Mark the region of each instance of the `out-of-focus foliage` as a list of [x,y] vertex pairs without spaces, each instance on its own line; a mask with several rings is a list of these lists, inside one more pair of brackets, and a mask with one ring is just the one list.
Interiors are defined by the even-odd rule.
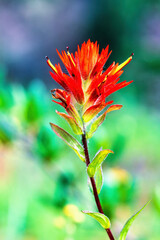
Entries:
[[51,100],[50,89],[56,87],[49,76],[47,65],[43,59],[47,53],[52,59],[54,64],[58,61],[55,49],[62,50],[69,44],[71,53],[80,44],[90,38],[100,43],[100,48],[105,47],[108,43],[113,51],[106,66],[115,60],[122,63],[132,52],[136,53],[133,60],[127,67],[122,79],[135,80],[132,85],[112,95],[115,103],[125,105],[121,110],[107,114],[106,119],[89,141],[90,154],[92,159],[100,148],[110,149],[115,153],[109,155],[103,164],[103,177],[104,183],[100,196],[105,213],[111,220],[113,231],[117,237],[127,219],[148,200],[153,199],[133,225],[128,235],[128,239],[139,240],[159,240],[160,232],[159,226],[160,212],[159,164],[160,154],[160,114],[159,110],[160,74],[160,6],[159,1],[146,0],[132,1],[112,1],[108,0],[78,1],[52,1],[48,0],[32,1],[13,1],[9,0],[1,2],[0,13],[0,135],[0,239],[5,240],[79,240],[83,239],[88,240],[105,239],[105,234],[97,223],[88,219],[80,210],[87,209],[97,211],[87,185],[87,178],[85,166],[78,158],[75,153],[56,136],[49,126],[49,122],[57,124],[71,133],[71,129],[61,117],[55,114],[55,110],[62,112],[62,108],[54,105]]
[[[103,240],[103,234],[96,224],[87,220],[82,214],[80,210],[94,204],[86,186],[87,182],[84,165],[78,158],[52,131],[49,125],[49,121],[57,123],[71,133],[70,126],[65,123],[61,118],[54,113],[55,109],[50,96],[41,80],[33,80],[26,90],[19,84],[11,84],[6,81],[2,73],[3,81],[1,79],[1,91],[6,93],[1,95],[1,102],[6,103],[1,105],[0,118],[0,135],[1,167],[0,208],[2,213],[2,217],[0,222],[2,239],[19,239],[25,236],[29,239],[50,239],[56,236],[56,239],[62,239],[70,237],[74,239],[94,239],[95,236]],[[117,235],[124,221],[133,213],[134,209],[141,205],[148,199],[153,197],[153,201],[133,227],[130,234],[131,237],[135,235],[145,237],[145,239],[150,239],[151,229],[145,230],[143,218],[147,224],[151,218],[154,224],[150,227],[156,226],[159,216],[159,197],[158,178],[158,170],[157,168],[160,154],[158,146],[158,140],[160,132],[159,122],[154,111],[148,113],[148,109],[142,105],[137,104],[133,94],[128,95],[126,90],[122,93],[117,95],[117,101],[124,103],[124,108],[118,112],[107,115],[106,119],[94,136],[89,142],[89,147],[92,159],[100,147],[112,149],[115,153],[108,156],[103,165],[104,173],[104,184],[100,196],[105,211],[111,220]],[[158,228],[153,235],[155,240],[159,233]],[[10,97],[10,101],[5,99],[6,95]],[[85,236],[88,231],[90,236]],[[147,189],[144,183],[147,182]],[[97,226],[94,229],[92,225]],[[140,228],[144,229],[143,233]],[[150,215],[150,219],[146,217]]]

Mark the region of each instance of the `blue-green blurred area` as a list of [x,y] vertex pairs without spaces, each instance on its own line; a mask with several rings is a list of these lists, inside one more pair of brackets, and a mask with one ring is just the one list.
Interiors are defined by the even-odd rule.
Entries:
[[87,178],[85,165],[78,158],[73,151],[53,133],[49,125],[52,122],[61,126],[71,133],[69,126],[56,114],[55,110],[63,111],[60,107],[55,105],[51,100],[50,90],[57,86],[48,74],[49,70],[44,58],[45,54],[49,56],[54,64],[60,61],[56,53],[56,48],[61,51],[69,44],[71,53],[77,46],[90,38],[93,41],[98,41],[101,49],[108,44],[113,51],[105,67],[109,66],[113,61],[123,62],[133,51],[135,55],[132,62],[126,67],[121,80],[135,80],[132,84],[109,97],[116,103],[124,106],[121,110],[108,114],[105,121],[89,142],[90,155],[91,159],[101,147],[112,149],[115,153],[109,155],[103,165],[104,184],[100,196],[105,213],[111,218],[113,232],[117,237],[126,220],[149,200],[153,200],[140,215],[131,228],[127,239],[134,240],[158,240],[160,235],[159,221],[160,217],[160,188],[159,184],[160,134],[160,25],[160,2],[155,0],[123,1],[99,0],[54,0],[40,0],[30,1],[6,0],[0,2],[0,240],[79,240],[83,239],[87,240],[106,239],[106,232],[92,219],[83,215],[80,210],[96,211],[94,200],[87,186]]

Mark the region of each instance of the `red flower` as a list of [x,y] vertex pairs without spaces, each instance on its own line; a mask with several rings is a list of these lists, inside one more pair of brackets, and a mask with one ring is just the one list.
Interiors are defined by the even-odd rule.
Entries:
[[[52,89],[52,95],[54,99],[59,99],[61,102],[56,102],[64,107],[69,115],[73,117],[77,122],[81,122],[81,118],[85,122],[89,122],[93,118],[109,104],[110,104],[114,101],[106,102],[106,98],[114,92],[130,84],[132,81],[128,82],[124,81],[119,83],[120,77],[123,72],[122,68],[129,63],[132,59],[132,54],[126,61],[119,65],[114,62],[104,71],[103,70],[104,65],[109,57],[111,53],[108,46],[99,53],[99,45],[88,40],[88,42],[82,44],[81,49],[78,45],[78,49],[74,55],[69,53],[69,49],[67,47],[67,52],[64,51],[60,54],[57,49],[57,53],[68,71],[68,75],[63,72],[59,64],[54,66],[52,65],[51,61],[47,58],[47,63],[51,68],[53,72],[50,73],[54,80],[62,86],[64,90],[58,89]],[[106,111],[110,111],[120,109],[123,105],[113,105]]]

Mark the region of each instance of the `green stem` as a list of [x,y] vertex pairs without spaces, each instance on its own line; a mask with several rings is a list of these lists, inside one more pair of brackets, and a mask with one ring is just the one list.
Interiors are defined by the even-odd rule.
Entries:
[[[90,181],[93,189],[93,192],[96,204],[99,212],[103,214],[104,214],[100,201],[98,194],[96,185],[94,177],[90,177]],[[84,126],[84,130],[82,136],[82,141],[84,149],[85,156],[86,162],[87,167],[90,163],[90,160],[89,155],[87,142],[85,128]],[[109,227],[107,230],[106,228],[106,231],[110,240],[115,240],[111,231]]]

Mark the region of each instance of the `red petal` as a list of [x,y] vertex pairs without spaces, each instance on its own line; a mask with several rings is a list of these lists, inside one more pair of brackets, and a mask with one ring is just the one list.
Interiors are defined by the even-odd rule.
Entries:
[[107,49],[103,49],[101,53],[95,66],[94,67],[94,68],[90,76],[91,79],[98,73],[102,72],[104,65],[108,59],[112,51],[110,51],[109,55],[108,53],[109,45],[105,48]]
[[125,81],[122,82],[117,84],[112,86],[112,87],[105,91],[105,97],[107,97],[113,93],[113,92],[117,91],[122,88],[127,86],[128,85],[134,81],[127,82]]
[[88,79],[88,78],[94,67],[97,61],[99,54],[99,45],[98,47],[97,43],[98,42],[94,43],[89,40],[88,41],[87,43],[84,42],[81,47],[81,50],[79,46],[78,45],[78,50],[75,54],[75,59],[80,70],[82,77],[84,80]]

